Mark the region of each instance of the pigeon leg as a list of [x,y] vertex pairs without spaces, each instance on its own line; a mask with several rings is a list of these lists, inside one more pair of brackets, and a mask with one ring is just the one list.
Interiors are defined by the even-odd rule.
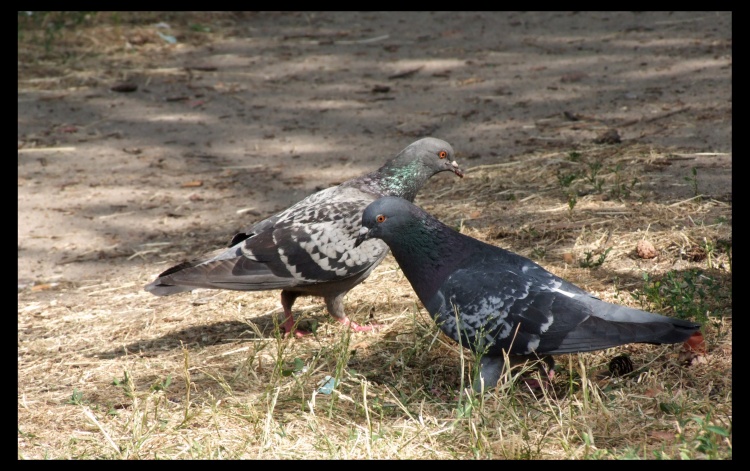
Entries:
[[532,356],[523,357],[518,363],[525,361],[540,361],[537,367],[542,379],[541,385],[537,379],[533,378],[524,378],[526,385],[533,391],[540,391],[549,388],[551,385],[551,381],[555,378],[554,364],[555,366],[554,359],[550,356],[546,356],[539,358]]
[[[485,356],[480,359],[480,374],[474,382],[473,387],[476,392],[481,392],[482,389],[487,390],[496,386],[503,372],[504,364],[504,356]],[[533,355],[526,356],[510,356],[511,367],[518,365],[526,361],[536,361],[541,360],[542,364],[538,366],[543,378],[547,378],[550,381],[544,381],[541,386],[536,379],[530,378],[523,379],[532,390],[537,390],[547,386],[554,377],[554,359],[550,356],[546,356],[539,358]]]
[[496,386],[502,373],[504,366],[504,360],[503,356],[485,356],[480,359],[480,370],[479,375],[475,380],[473,384],[473,389],[477,392],[485,391]]
[[306,335],[310,335],[310,332],[295,328],[295,321],[292,312],[292,307],[296,299],[299,295],[299,293],[283,290],[281,291],[281,302],[284,312],[284,318],[282,326],[285,332],[285,336],[292,334],[297,338],[301,338]]
[[363,326],[349,319],[344,312],[343,299],[346,292],[330,297],[325,297],[325,300],[328,311],[335,319],[355,332],[367,332],[372,331],[380,326],[377,325],[371,325]]

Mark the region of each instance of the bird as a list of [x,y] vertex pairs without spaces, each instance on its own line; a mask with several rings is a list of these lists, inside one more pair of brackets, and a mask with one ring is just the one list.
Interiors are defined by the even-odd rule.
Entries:
[[356,324],[345,313],[343,300],[346,293],[364,280],[388,253],[388,246],[378,239],[354,248],[354,242],[359,232],[362,212],[367,205],[381,196],[390,195],[413,201],[428,179],[439,172],[450,171],[463,178],[464,174],[456,161],[454,150],[448,142],[434,137],[425,137],[410,144],[376,170],[312,194],[286,209],[251,225],[234,236],[226,247],[178,264],[160,273],[156,279],[145,286],[145,290],[157,296],[166,296],[198,288],[246,291],[281,290],[281,304],[284,316],[281,325],[286,334],[301,337],[310,333],[295,326],[292,307],[299,295],[323,297],[329,315],[356,332],[372,330],[372,326]]
[[632,343],[669,344],[684,342],[700,328],[700,324],[610,303],[555,275],[529,259],[504,249],[465,235],[446,225],[413,203],[394,196],[387,196],[370,203],[363,213],[362,226],[355,247],[375,238],[384,241],[421,302],[443,333],[478,356],[479,371],[472,380],[472,389],[480,392],[496,386],[502,374],[507,356],[511,367],[527,360],[541,360],[540,364],[553,365],[553,355],[601,350]]

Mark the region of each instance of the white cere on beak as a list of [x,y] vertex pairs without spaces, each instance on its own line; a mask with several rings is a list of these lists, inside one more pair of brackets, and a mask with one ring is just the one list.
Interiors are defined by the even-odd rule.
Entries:
[[369,231],[368,227],[362,226],[359,231],[359,235],[362,236],[368,233]]
[[457,162],[455,160],[451,162],[451,165],[455,168],[459,167],[458,166]]

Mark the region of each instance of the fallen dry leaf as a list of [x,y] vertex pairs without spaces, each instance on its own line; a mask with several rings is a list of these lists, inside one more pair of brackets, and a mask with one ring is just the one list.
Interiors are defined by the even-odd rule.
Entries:
[[42,291],[52,289],[58,286],[60,284],[58,283],[46,283],[44,284],[39,284],[31,287],[31,291]]

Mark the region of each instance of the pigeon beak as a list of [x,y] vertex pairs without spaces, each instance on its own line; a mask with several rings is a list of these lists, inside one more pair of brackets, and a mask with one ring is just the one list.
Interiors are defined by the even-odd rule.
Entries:
[[357,247],[370,238],[370,232],[368,228],[364,226],[362,226],[359,232],[359,234],[355,241],[354,247]]
[[460,168],[455,160],[450,163],[451,167],[450,170],[451,170],[457,175],[462,178],[464,177],[464,173]]

